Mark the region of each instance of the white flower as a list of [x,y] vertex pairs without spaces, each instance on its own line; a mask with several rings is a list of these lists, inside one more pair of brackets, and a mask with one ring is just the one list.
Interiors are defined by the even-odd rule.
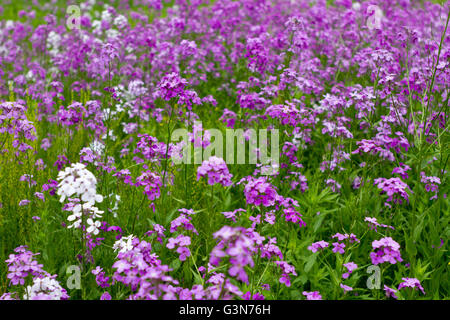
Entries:
[[82,222],[82,216],[88,217],[86,222],[89,226],[86,231],[93,234],[97,235],[99,232],[98,228],[102,225],[100,221],[94,221],[94,219],[101,218],[104,211],[101,211],[96,207],[92,205],[88,202],[81,204],[77,204],[73,206],[72,210],[72,214],[67,217],[68,221],[73,223],[67,227],[72,229],[72,227],[79,228]]
[[120,35],[119,31],[118,31],[114,29],[108,29],[107,31],[106,29],[106,34],[107,38],[111,40],[116,38]]
[[37,278],[39,277],[34,278],[32,286],[27,286],[26,291],[24,295],[24,299],[27,300],[41,299],[50,300],[56,300],[67,299],[68,297],[66,290],[60,286],[59,282],[51,277],[48,276],[44,278]]
[[109,135],[110,140],[115,141],[116,141],[116,137],[117,138],[114,134],[113,130],[112,129],[108,131],[108,136],[105,133],[102,137],[103,141],[104,139],[105,141]]
[[65,199],[74,196],[81,197],[82,201],[91,203],[92,204],[103,201],[103,197],[96,193],[97,178],[88,170],[87,170],[85,165],[80,163],[76,163],[62,171],[59,172],[57,179],[59,181],[57,193],[60,197],[60,202],[64,202]]
[[103,10],[105,11],[102,11],[101,15],[101,19],[102,21],[111,22],[112,18],[111,13],[107,10]]
[[[90,11],[92,9],[96,2],[95,0],[87,0],[85,1],[80,3],[81,10],[84,12]],[[84,14],[87,15],[87,13]]]
[[87,224],[89,225],[85,232],[98,235],[101,222],[94,220],[102,217],[103,211],[101,211],[96,207],[94,205],[103,201],[103,196],[96,192],[97,179],[88,169],[87,171],[85,164],[77,163],[59,172],[57,179],[59,181],[57,193],[60,197],[60,201],[63,202],[67,198],[72,198],[75,196],[78,202],[81,200],[84,203],[69,203],[67,211],[72,211],[67,220],[72,223],[67,228],[79,228],[83,221],[83,216],[87,218]]
[[97,229],[101,226],[101,222],[99,221],[94,221],[93,219],[89,218],[87,219],[87,223],[89,226],[86,231],[95,235],[97,235],[99,233],[99,229]]
[[134,235],[130,235],[127,237],[123,237],[115,242],[113,246],[114,251],[120,250],[119,251],[119,253],[126,252],[132,250],[133,248],[132,242],[135,237]]
[[26,75],[27,76],[25,76],[27,80],[35,80],[35,78],[32,70],[29,70]]
[[354,2],[352,5],[352,7],[355,11],[359,11],[361,7],[361,4],[358,2]]
[[93,20],[92,24],[93,30],[93,34],[99,36],[97,35],[101,35],[102,31],[101,25],[101,21],[99,20]]
[[113,213],[114,218],[118,217],[117,216],[118,206],[119,201],[120,203],[121,197],[118,195],[116,195],[112,193],[109,196],[110,200],[111,198],[115,198],[114,206],[115,207],[107,209],[112,213]]
[[119,28],[122,28],[126,26],[128,23],[128,21],[126,17],[122,15],[118,15],[114,20],[113,24]]
[[98,155],[102,155],[105,148],[105,145],[101,142],[98,140],[94,140],[89,146],[89,147],[92,151]]
[[55,32],[54,31],[50,31],[47,38],[47,49],[49,49],[49,52],[51,56],[56,56],[59,52],[60,44],[61,40],[61,36]]

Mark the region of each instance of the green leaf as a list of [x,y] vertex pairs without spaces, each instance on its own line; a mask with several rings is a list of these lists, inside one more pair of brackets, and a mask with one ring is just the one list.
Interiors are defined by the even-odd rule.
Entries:
[[172,261],[169,265],[169,267],[173,269],[173,271],[175,271],[180,268],[181,264],[180,260],[177,258],[173,260]]
[[313,231],[315,234],[320,227],[321,226],[324,219],[327,214],[325,213],[321,213],[319,216],[319,217],[314,224],[313,229]]
[[405,235],[406,249],[407,253],[412,257],[416,256],[417,252],[416,246],[414,243],[413,238],[409,237],[410,236]]
[[304,269],[306,271],[304,272],[309,272],[314,264],[316,260],[319,253],[320,252],[314,252],[307,260],[307,262]]

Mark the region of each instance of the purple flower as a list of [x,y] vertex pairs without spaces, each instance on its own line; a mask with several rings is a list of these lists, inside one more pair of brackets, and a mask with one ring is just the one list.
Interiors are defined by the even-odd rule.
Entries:
[[44,202],[45,202],[45,197],[43,193],[39,192],[36,192],[35,191],[34,196],[40,199]]
[[373,217],[367,217],[363,220],[369,223],[368,224],[368,225],[371,230],[373,230],[377,231],[377,227],[389,228],[393,230],[394,230],[394,227],[383,224],[378,223],[377,219]]
[[150,230],[145,234],[149,236],[155,233],[157,234],[157,238],[158,242],[163,243],[163,238],[165,238],[165,234],[163,233],[167,230],[161,225],[157,224],[153,224],[153,229],[155,230]]
[[28,205],[31,201],[27,199],[23,199],[25,200],[21,200],[19,203],[19,206],[24,206]]
[[246,185],[244,189],[244,193],[246,200],[248,204],[253,204],[256,206],[262,205],[268,207],[274,205],[278,195],[273,185],[268,182],[267,181],[266,177],[262,177],[258,178],[249,177],[247,179],[248,183]]
[[180,234],[175,238],[169,238],[166,246],[168,249],[172,249],[177,248],[177,253],[179,254],[179,258],[181,261],[185,261],[188,256],[189,258],[190,254],[190,250],[186,247],[191,244],[191,239],[189,236],[185,236]]
[[223,259],[228,258],[231,266],[227,272],[233,277],[235,277],[239,280],[248,283],[248,276],[245,270],[245,266],[253,267],[254,263],[252,257],[253,253],[257,250],[254,247],[254,241],[246,235],[246,230],[241,227],[232,228],[234,227],[225,226],[213,234],[214,238],[219,240],[218,244],[212,249],[210,256],[210,264],[217,267]]
[[187,84],[187,80],[180,77],[179,74],[173,72],[163,77],[158,85],[158,89],[157,96],[158,96],[167,101],[174,97],[178,96],[184,92],[185,85]]
[[362,180],[362,178],[358,176],[356,177],[355,177],[352,183],[352,188],[356,190],[360,188]]
[[440,178],[433,176],[427,176],[426,177],[425,172],[421,172],[421,182],[425,184],[425,190],[428,192],[434,192],[434,196],[431,197],[430,200],[437,199],[437,196],[439,189],[438,185],[442,183],[441,182]]
[[395,264],[398,262],[402,262],[403,260],[400,253],[400,245],[396,242],[390,237],[386,237],[379,240],[372,241],[372,246],[375,251],[370,253],[370,256],[373,264],[375,265],[386,262],[390,262],[391,264]]
[[341,283],[340,286],[343,290],[344,288],[344,292],[352,291],[353,289],[352,287],[345,285]]
[[329,246],[329,243],[322,240],[317,242],[310,244],[312,245],[308,247],[308,250],[312,251],[314,253]]
[[236,122],[237,114],[234,112],[225,108],[224,108],[222,116],[218,119],[225,123],[228,128],[234,128],[235,122]]
[[248,291],[241,297],[245,300],[265,300],[265,297],[261,294],[257,292],[252,296],[250,291]]
[[170,232],[173,233],[177,231],[181,228],[182,228],[188,231],[191,231],[198,235],[197,231],[191,222],[192,218],[192,216],[190,215],[186,215],[186,213],[183,213],[185,209],[179,209],[180,212],[182,212],[179,217],[175,218],[171,223]]
[[204,160],[201,166],[197,170],[197,181],[202,177],[207,176],[209,185],[213,185],[217,183],[221,184],[224,186],[230,186],[232,183],[231,179],[233,175],[229,173],[227,166],[224,160],[215,156],[211,156],[208,160]]
[[326,182],[326,185],[330,187],[333,192],[339,192],[341,188],[341,185],[336,181],[332,179],[328,179],[324,182]]
[[400,290],[407,287],[416,289],[420,289],[425,296],[425,292],[424,289],[421,285],[419,280],[415,278],[402,278],[403,282],[400,283],[398,287],[398,290]]
[[331,250],[335,253],[344,254],[345,252],[344,248],[347,246],[343,243],[340,243],[336,242],[331,244],[335,247]]
[[397,203],[402,204],[400,197],[409,202],[409,196],[406,190],[409,190],[409,192],[413,192],[409,189],[408,185],[398,178],[392,178],[388,179],[382,178],[378,178],[374,180],[374,184],[376,184],[378,188],[382,190],[381,193],[385,193],[389,196],[385,204],[386,206],[390,206],[389,202]]
[[318,291],[309,292],[305,291],[304,290],[302,294],[306,297],[307,300],[322,300],[322,297]]
[[299,225],[301,227],[306,226],[306,223],[301,219],[302,215],[293,208],[291,207],[287,207],[289,208],[283,209],[283,213],[285,217],[285,220],[289,222],[292,222]]
[[337,241],[342,241],[348,238],[350,236],[347,234],[343,235],[339,233],[337,233],[331,237],[331,238],[335,239],[333,238],[337,238],[339,240]]
[[384,290],[386,294],[386,295],[388,298],[391,297],[395,299],[399,299],[398,298],[395,294],[396,290],[392,289],[389,287],[385,285],[384,286]]
[[5,260],[8,266],[8,273],[7,277],[10,281],[11,285],[24,285],[26,280],[29,276],[43,278],[51,275],[42,269],[43,265],[37,262],[34,257],[39,254],[28,251],[26,246],[19,246],[14,251],[18,254],[10,254],[9,259]]
[[100,266],[97,266],[93,271],[92,269],[91,273],[96,276],[96,281],[97,285],[103,288],[109,287],[110,285],[108,282],[110,278],[104,275],[106,274]]
[[231,219],[234,222],[236,222],[236,214],[243,212],[245,212],[247,211],[241,208],[239,208],[233,211],[227,212],[222,212],[222,213],[227,219]]
[[105,292],[105,294],[104,292],[100,298],[100,300],[110,300],[112,299],[110,294],[107,292]]
[[400,167],[396,167],[392,170],[392,174],[394,174],[395,173],[400,175],[402,179],[406,180],[409,178],[407,172],[408,171],[412,169],[409,166],[402,163],[400,163]]
[[158,175],[154,173],[149,170],[148,170],[144,172],[143,171],[141,175],[136,178],[136,186],[144,186],[144,194],[146,194],[148,199],[151,201],[153,201],[160,196],[160,189],[162,185],[162,183],[161,179]]
[[350,276],[352,272],[358,268],[357,264],[354,263],[354,262],[351,262],[343,264],[344,267],[346,267],[347,271],[346,273],[342,274],[342,276],[345,280],[346,279]]
[[296,276],[297,274],[294,267],[288,264],[287,262],[283,261],[275,261],[275,265],[276,264],[281,268],[282,272],[281,278],[279,280],[280,283],[284,283],[287,287],[290,287],[291,283],[291,280],[289,274]]

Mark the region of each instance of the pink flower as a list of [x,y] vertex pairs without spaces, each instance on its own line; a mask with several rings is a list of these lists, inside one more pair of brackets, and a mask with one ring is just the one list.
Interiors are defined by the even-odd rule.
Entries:
[[266,177],[262,177],[258,178],[249,177],[247,180],[248,182],[244,189],[244,193],[246,200],[248,204],[253,204],[256,206],[262,205],[268,207],[274,205],[278,195],[274,187],[267,181]]
[[305,296],[307,300],[322,300],[322,297],[318,291],[309,292],[305,291],[303,291],[303,295]]
[[213,185],[217,183],[221,184],[224,186],[230,186],[232,183],[231,179],[233,175],[229,173],[227,166],[224,160],[215,156],[211,156],[208,160],[203,161],[202,165],[198,168],[197,173],[197,181],[201,177],[208,176],[208,185]]
[[334,253],[344,254],[345,252],[344,248],[347,246],[343,243],[334,242],[336,243],[332,243],[334,247],[332,250]]
[[346,279],[350,276],[353,271],[357,269],[358,265],[353,262],[348,262],[350,263],[346,263],[342,265],[347,268],[347,272],[342,275],[343,278]]
[[373,264],[375,265],[386,262],[390,262],[391,264],[395,264],[403,261],[399,250],[401,246],[390,237],[386,237],[379,240],[372,241],[372,246],[375,251],[370,253],[370,256]]
[[384,286],[384,290],[386,293],[386,295],[388,298],[391,297],[395,299],[399,299],[398,298],[395,294],[396,290],[392,289],[391,288],[386,286],[385,284]]
[[344,288],[344,292],[352,291],[353,289],[352,287],[345,285],[341,283],[340,286],[343,290]]
[[31,201],[27,199],[23,199],[25,200],[21,200],[19,203],[19,206],[24,206],[28,205]]
[[312,251],[314,253],[321,249],[323,249],[329,246],[329,243],[322,240],[317,242],[310,244],[312,245],[308,247],[308,250]]
[[416,289],[420,289],[425,296],[425,292],[424,289],[421,285],[419,280],[415,278],[402,278],[403,282],[399,284],[398,289],[399,291],[400,289],[408,287]]

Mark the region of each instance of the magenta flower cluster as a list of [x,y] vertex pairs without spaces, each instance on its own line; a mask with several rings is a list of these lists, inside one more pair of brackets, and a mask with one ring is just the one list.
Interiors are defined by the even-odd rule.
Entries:
[[401,257],[400,249],[400,245],[390,237],[385,237],[379,240],[374,240],[372,243],[372,247],[374,251],[370,253],[370,257],[373,264],[376,265],[383,263],[388,262],[392,264],[396,264],[398,262],[402,262],[403,260]]
[[198,167],[197,172],[197,181],[201,178],[206,176],[208,179],[208,184],[211,185],[220,184],[224,186],[230,186],[232,183],[231,178],[232,180],[232,175],[229,171],[225,162],[223,159],[215,156],[211,156],[208,160],[204,160],[202,164]]

